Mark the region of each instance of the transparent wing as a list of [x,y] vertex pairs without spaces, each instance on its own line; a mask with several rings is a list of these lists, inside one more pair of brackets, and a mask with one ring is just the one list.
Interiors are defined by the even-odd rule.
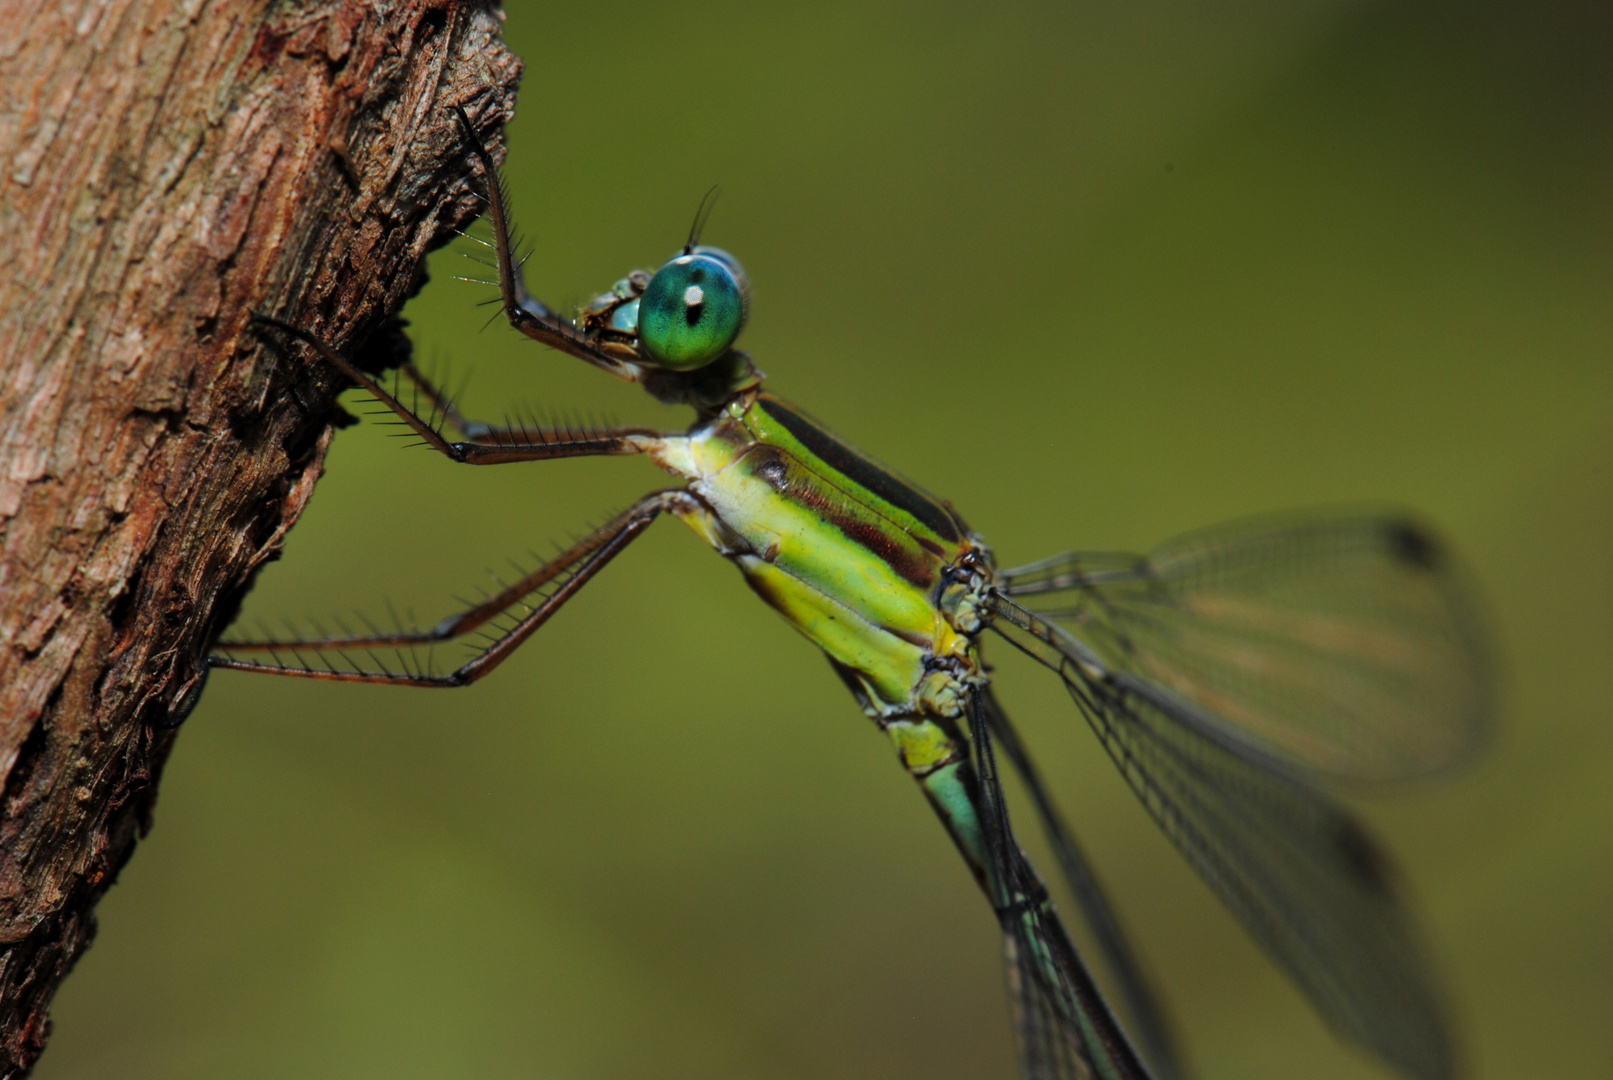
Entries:
[[1464,760],[1483,742],[1493,715],[1493,666],[1485,634],[1460,570],[1428,531],[1400,516],[1356,511],[1253,520],[1189,535],[1142,556],[1074,552],[997,575],[1002,593],[1072,631],[1110,671],[1129,671],[1194,708],[1188,721],[1212,739],[1338,777],[1369,781],[1397,780],[1438,772]]
[[971,700],[970,723],[975,771],[981,787],[979,805],[989,862],[989,885],[995,910],[1004,936],[1006,975],[1023,1080],[1151,1080],[1151,1076],[1122,1031],[1072,943],[1043,884],[1012,835],[992,746],[992,724],[978,694]]
[[1446,1080],[1456,1074],[1455,1055],[1439,993],[1425,961],[1419,937],[1398,894],[1393,868],[1361,824],[1296,772],[1247,754],[1203,734],[1203,719],[1177,699],[1129,673],[1111,671],[1095,653],[1058,626],[999,596],[991,598],[997,632],[1059,674],[1124,777],[1168,836],[1257,941],[1301,987],[1324,1018],[1343,1035],[1421,1080]]
[[991,733],[1027,789],[1064,878],[1110,972],[1141,1049],[1157,1080],[1179,1080],[1186,1075],[1168,1019],[1091,866],[1049,793],[1018,734],[989,685],[979,691],[979,703]]

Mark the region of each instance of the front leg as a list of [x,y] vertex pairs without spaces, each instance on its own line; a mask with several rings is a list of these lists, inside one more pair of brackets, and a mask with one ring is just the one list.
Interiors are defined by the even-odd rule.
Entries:
[[456,106],[455,111],[472,155],[478,162],[486,182],[489,217],[497,260],[502,304],[509,323],[528,337],[594,365],[628,382],[641,382],[645,372],[638,363],[607,353],[572,322],[558,315],[527,291],[520,264],[514,253],[506,198],[502,183],[489,152],[464,109]]

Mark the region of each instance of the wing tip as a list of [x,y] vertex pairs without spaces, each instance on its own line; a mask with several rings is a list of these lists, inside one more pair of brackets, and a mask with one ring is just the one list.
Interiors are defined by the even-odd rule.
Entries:
[[1448,562],[1448,556],[1443,545],[1430,530],[1414,520],[1404,516],[1388,518],[1383,525],[1383,535],[1391,556],[1404,565],[1430,573],[1436,573],[1442,570]]

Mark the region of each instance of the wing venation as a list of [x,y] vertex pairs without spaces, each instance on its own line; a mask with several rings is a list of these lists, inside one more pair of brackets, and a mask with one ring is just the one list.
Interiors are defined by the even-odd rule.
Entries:
[[1330,776],[1376,783],[1439,773],[1464,761],[1484,743],[1493,718],[1493,662],[1462,571],[1429,531],[1397,514],[1336,512],[1251,521],[1189,535],[1143,556],[1076,552],[998,574],[1001,593],[1072,632],[1110,671],[1139,677],[1136,693],[1161,691],[1192,707],[1205,735]]
[[1393,866],[1363,826],[1298,771],[1202,732],[1204,717],[1182,713],[1175,695],[1138,693],[1148,685],[1133,677],[1110,676],[1067,631],[999,595],[990,600],[998,634],[1061,675],[1073,699],[1140,800],[1203,879],[1340,1033],[1423,1080],[1446,1080],[1455,1074],[1455,1057],[1441,998],[1424,957],[1424,947],[1402,901]]

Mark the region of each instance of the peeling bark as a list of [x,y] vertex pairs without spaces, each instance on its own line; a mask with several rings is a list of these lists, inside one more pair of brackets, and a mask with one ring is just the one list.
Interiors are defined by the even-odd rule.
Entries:
[[0,1064],[0,1078],[25,1074],[46,1045],[50,998],[94,933],[93,908],[150,824],[158,778],[177,723],[201,691],[204,653],[308,501],[332,433],[339,380],[329,370],[250,331],[249,311],[272,312],[326,336],[340,348],[364,349],[381,364],[400,336],[377,334],[423,280],[423,255],[478,212],[451,104],[464,104],[490,129],[510,115],[520,65],[497,38],[501,12],[468,0],[69,0],[47,4],[0,0],[0,378]]

